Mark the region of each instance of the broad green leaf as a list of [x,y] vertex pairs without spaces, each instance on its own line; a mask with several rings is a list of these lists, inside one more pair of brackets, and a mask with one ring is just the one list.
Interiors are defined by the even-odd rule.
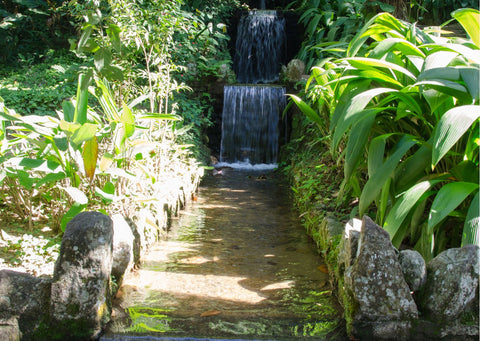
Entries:
[[88,140],[90,140],[94,138],[97,132],[97,125],[92,123],[86,123],[81,126],[74,132],[72,136],[71,141],[74,145],[78,147],[84,142]]
[[120,82],[124,80],[124,75],[123,70],[120,66],[116,65],[107,65],[102,69],[101,74],[106,78],[110,80],[119,81],[121,81]]
[[462,241],[461,245],[464,246],[470,244],[480,246],[480,210],[479,193],[477,192],[472,201],[468,210],[464,225],[462,237]]
[[359,161],[363,156],[365,152],[365,147],[369,137],[371,128],[375,120],[375,113],[370,115],[363,115],[361,120],[357,121],[352,127],[347,143],[345,158],[344,172],[345,176],[345,181],[348,182],[356,167]]
[[478,184],[466,182],[452,182],[441,187],[432,204],[428,221],[428,228],[431,230],[456,209],[473,191],[478,190],[479,186]]
[[88,203],[88,199],[86,195],[79,189],[75,187],[70,186],[68,187],[62,187],[68,194],[72,200],[76,203],[80,205],[85,205]]
[[84,205],[74,204],[63,216],[61,220],[61,231],[65,231],[66,226],[75,216],[83,211],[86,207],[86,205]]
[[373,69],[368,69],[366,70],[351,70],[350,73],[356,76],[368,79],[374,80],[380,83],[387,83],[382,85],[386,86],[390,86],[395,87],[399,90],[403,88],[405,86],[389,75],[383,72]]
[[474,122],[480,118],[480,106],[470,105],[453,108],[444,114],[436,127],[433,141],[432,160],[432,166],[434,167],[444,156],[458,141],[471,126]]
[[[392,155],[386,159],[384,163],[375,170],[371,169],[372,176],[369,178],[362,191],[359,202],[359,215],[362,216],[371,203],[375,200],[388,178],[392,175],[395,169],[408,150],[417,142],[410,136],[406,135],[398,142]],[[379,157],[378,154],[372,157]],[[369,151],[369,160],[371,156]],[[379,138],[383,138],[381,135]]]
[[63,114],[63,120],[67,121],[68,122],[72,122],[74,121],[75,111],[75,107],[72,101],[66,101],[66,100],[62,102]]
[[432,149],[431,144],[431,140],[421,146],[414,154],[402,162],[399,166],[395,171],[394,176],[394,186],[397,191],[404,191],[411,187],[415,183],[425,175],[426,171],[430,168],[431,162]]
[[128,138],[132,136],[134,134],[135,130],[135,118],[133,112],[124,102],[121,118],[120,118],[125,130],[125,137]]
[[460,73],[463,80],[470,94],[474,101],[477,105],[480,98],[480,81],[479,77],[480,73],[480,69],[478,68],[460,68]]
[[479,29],[480,25],[480,13],[478,10],[469,8],[461,8],[451,13],[452,17],[456,19],[463,27],[474,43],[480,49],[480,33]]
[[[425,68],[436,67],[441,67],[449,65],[458,55],[463,56],[470,63],[476,64],[480,64],[480,50],[470,48],[464,45],[459,44],[447,43],[441,44],[426,44],[421,46],[420,48],[428,50],[431,55],[427,56],[425,65],[429,66]],[[444,55],[436,55],[434,59],[433,64],[428,57],[439,52],[444,52]]]
[[183,120],[183,118],[177,115],[173,114],[167,114],[149,113],[145,113],[147,114],[142,114],[140,118],[143,119],[155,119],[162,120],[179,121]]
[[106,30],[108,37],[109,37],[113,47],[119,52],[121,51],[121,46],[120,35],[121,31],[120,27],[114,24],[110,24],[108,28]]
[[424,65],[424,69],[421,71],[425,71],[431,69],[445,68],[446,67],[452,62],[452,60],[458,56],[458,53],[450,50],[445,50],[447,51],[438,51],[430,53],[425,59]]
[[83,74],[83,73],[79,75],[76,99],[76,103],[73,121],[77,123],[84,124],[87,120],[88,98],[88,88],[90,83],[93,76],[93,70],[89,69],[87,73]]
[[465,103],[472,103],[472,98],[466,88],[462,85],[456,82],[451,81],[442,79],[438,79],[436,80],[432,80],[422,81],[415,83],[415,86],[422,86],[428,88],[432,88],[438,91],[454,97],[460,100]]
[[51,173],[47,174],[40,179],[36,184],[36,186],[37,188],[45,184],[55,184],[64,179],[68,177],[67,176],[64,172],[60,172],[58,173]]
[[88,178],[92,181],[94,177],[97,163],[98,153],[98,144],[96,136],[86,141],[83,146],[82,155],[84,166],[85,173]]
[[109,66],[112,60],[112,55],[110,51],[106,48],[101,48],[95,52],[94,57],[94,63],[96,68],[100,73],[105,67]]
[[397,38],[388,38],[378,43],[376,47],[369,53],[368,57],[370,58],[379,59],[386,55],[387,53],[396,51],[400,51],[405,56],[417,56],[422,58],[426,57],[424,53],[416,46],[410,42],[406,40]]
[[387,216],[384,225],[384,229],[390,234],[390,238],[393,239],[402,225],[404,220],[410,212],[415,206],[424,193],[429,190],[432,186],[441,181],[439,180],[427,180],[419,183],[415,185],[402,194],[399,200],[397,200]]
[[[381,94],[398,91],[397,90],[388,88],[375,88],[373,89],[367,90],[355,95],[355,92],[351,93],[346,92],[346,97],[349,97],[349,102],[337,106],[333,115],[338,117],[336,124],[332,141],[332,147],[334,151],[337,147],[342,137],[352,123],[352,117],[364,110],[364,109],[371,100]],[[384,108],[373,108],[379,112]],[[354,97],[350,97],[350,96],[354,95]]]
[[441,79],[453,81],[460,81],[460,71],[458,68],[450,67],[437,67],[433,68],[427,69],[420,73],[417,78],[417,81],[432,80]]
[[316,111],[314,110],[305,102],[299,97],[295,95],[291,94],[287,95],[293,100],[298,107],[304,114],[309,119],[320,127],[323,127],[325,123],[320,117]]
[[353,58],[345,58],[345,60],[354,67],[360,69],[382,68],[382,69],[398,71],[407,77],[413,80],[416,80],[416,76],[410,72],[410,71],[399,65],[383,60],[376,59],[370,58],[358,57]]

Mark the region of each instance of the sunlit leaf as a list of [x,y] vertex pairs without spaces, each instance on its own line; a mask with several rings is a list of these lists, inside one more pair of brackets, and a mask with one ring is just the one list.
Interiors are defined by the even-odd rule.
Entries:
[[432,166],[436,166],[437,164],[445,155],[458,141],[476,120],[480,119],[480,107],[473,105],[455,107],[444,114],[436,127],[433,141],[432,162]]
[[428,228],[432,229],[455,210],[473,191],[478,190],[479,186],[478,184],[466,182],[452,182],[441,187],[432,204],[428,222]]
[[88,140],[90,140],[94,138],[97,132],[97,125],[92,123],[86,123],[81,126],[74,132],[72,136],[71,141],[74,145],[79,146],[84,142]]
[[387,216],[384,225],[385,230],[390,234],[390,238],[393,239],[397,233],[400,227],[403,223],[405,219],[422,195],[434,185],[441,180],[426,180],[428,181],[423,181],[415,185],[402,194],[399,200],[397,200]]
[[479,31],[480,23],[480,13],[478,10],[469,8],[463,8],[452,12],[452,17],[456,19],[463,27],[474,43],[480,49],[480,29]]
[[98,153],[98,144],[96,136],[91,139],[84,142],[82,154],[84,166],[85,173],[88,178],[92,181],[94,177],[97,163]]
[[480,210],[479,193],[477,192],[472,201],[468,210],[463,230],[462,239],[462,247],[469,244],[473,244],[479,246],[480,246]]
[[415,75],[408,70],[401,66],[394,63],[389,62],[382,60],[371,58],[355,57],[357,58],[346,58],[345,60],[349,63],[354,67],[359,69],[370,68],[381,68],[389,70],[394,70],[399,72],[411,79],[414,80],[416,79]]
[[80,205],[85,205],[88,203],[88,199],[86,195],[79,189],[75,187],[70,186],[68,187],[63,187],[63,188],[69,195],[74,202]]

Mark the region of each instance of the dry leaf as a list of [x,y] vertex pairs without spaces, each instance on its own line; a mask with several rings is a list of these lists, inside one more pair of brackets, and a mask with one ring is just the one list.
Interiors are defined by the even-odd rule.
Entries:
[[320,265],[319,267],[318,265],[318,270],[319,270],[324,273],[328,273],[329,271],[328,272],[328,267],[325,265]]
[[199,316],[204,317],[219,315],[222,312],[218,310],[209,310],[211,311],[206,311],[204,312]]

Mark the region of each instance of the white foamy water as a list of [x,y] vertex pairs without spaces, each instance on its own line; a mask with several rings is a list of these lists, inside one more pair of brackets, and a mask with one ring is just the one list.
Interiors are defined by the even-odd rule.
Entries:
[[260,170],[258,171],[267,170],[272,170],[278,168],[278,164],[274,163],[270,164],[260,163],[262,164],[253,164],[253,166],[250,162],[247,161],[243,162],[236,162],[234,163],[220,162],[214,165],[216,169],[224,167],[231,168],[239,170]]

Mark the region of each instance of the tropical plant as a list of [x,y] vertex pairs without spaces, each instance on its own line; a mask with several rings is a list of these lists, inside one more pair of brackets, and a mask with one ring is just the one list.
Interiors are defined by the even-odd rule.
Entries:
[[[385,227],[397,247],[406,241],[415,246],[428,259],[445,248],[447,241],[455,244],[479,243],[478,184],[478,157],[479,87],[480,42],[478,32],[479,14],[476,10],[464,9],[451,14],[466,30],[472,40],[438,38],[425,33],[413,24],[407,24],[386,13],[377,14],[361,29],[349,44],[345,57],[330,63],[326,69],[316,68],[312,76],[322,90],[321,100],[331,104],[330,129],[332,136],[331,151],[343,161],[345,178],[341,189],[359,197],[359,215],[366,214],[375,201],[377,222]],[[318,122],[322,121],[316,110],[305,108],[307,104],[295,97],[301,109]],[[459,221],[464,222],[463,232],[455,230]],[[325,82],[331,74],[337,78]],[[372,39],[366,46],[367,39]]]

